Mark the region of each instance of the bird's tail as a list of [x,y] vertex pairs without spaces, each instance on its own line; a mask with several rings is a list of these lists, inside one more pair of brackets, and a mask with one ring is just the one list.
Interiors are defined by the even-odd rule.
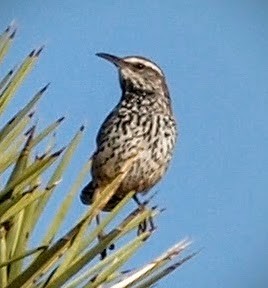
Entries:
[[[97,186],[94,182],[91,181],[85,186],[81,192],[80,197],[82,203],[86,205],[91,205],[93,202],[93,197],[95,192],[98,187]],[[108,212],[112,210],[123,198],[121,197],[117,197],[119,196],[115,193],[102,210]]]
[[81,192],[80,197],[82,203],[86,205],[91,205],[93,201],[93,196],[96,188],[92,181],[90,182],[85,186]]

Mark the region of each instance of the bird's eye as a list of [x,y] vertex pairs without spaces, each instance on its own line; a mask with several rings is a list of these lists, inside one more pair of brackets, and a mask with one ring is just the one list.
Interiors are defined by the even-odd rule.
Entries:
[[144,67],[144,65],[140,63],[136,64],[135,63],[135,67],[140,70],[142,70]]

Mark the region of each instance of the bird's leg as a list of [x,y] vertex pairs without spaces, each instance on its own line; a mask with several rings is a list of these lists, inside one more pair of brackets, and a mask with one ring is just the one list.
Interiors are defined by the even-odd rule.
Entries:
[[[145,232],[147,227],[147,223],[146,219],[140,223],[139,224],[137,234],[139,235],[144,232]],[[140,210],[141,209],[144,207],[143,203],[141,203],[136,194],[133,197],[133,199],[137,204]]]
[[150,231],[154,231],[156,228],[155,223],[154,225],[153,219],[150,215],[148,219],[150,226]]
[[[100,231],[98,234],[98,241],[101,242],[105,237],[105,235],[103,231]],[[100,254],[100,259],[102,260],[106,258],[107,254],[107,250],[105,248]],[[100,225],[100,215],[99,213],[96,217],[96,224],[99,225]]]
[[[103,230],[102,230],[98,233],[97,238],[98,236],[98,241],[100,242],[105,238],[105,234]],[[96,190],[93,196],[93,204],[99,196],[100,192],[99,194],[99,189],[96,189]],[[105,248],[101,253],[100,255],[101,260],[102,260],[107,256],[107,252]],[[100,214],[97,214],[96,219],[96,224],[99,225],[100,225]]]
[[[145,219],[140,223],[139,224],[137,234],[139,235],[147,230],[148,223],[149,221],[150,227],[150,231],[153,231],[155,229],[155,225],[154,225],[152,217],[149,217],[149,219]],[[140,209],[143,209],[144,207],[147,203],[148,202],[141,203],[136,194],[133,196],[133,200],[136,202]]]
[[[101,240],[105,237],[105,235],[103,231],[100,231],[98,235],[98,239]],[[100,215],[99,213],[96,217],[96,224],[99,225],[100,225]]]

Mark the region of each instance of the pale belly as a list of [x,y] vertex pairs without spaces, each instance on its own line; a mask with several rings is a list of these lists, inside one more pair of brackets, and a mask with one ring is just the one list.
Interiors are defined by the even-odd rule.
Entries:
[[146,192],[160,180],[164,174],[168,166],[173,150],[175,142],[175,137],[171,132],[168,137],[164,131],[159,130],[156,136],[150,138],[142,136],[138,137],[121,139],[122,145],[114,145],[111,147],[106,146],[104,150],[99,152],[94,156],[92,173],[94,179],[98,180],[98,186],[102,186],[106,185],[118,175],[124,168],[127,160],[133,157],[135,159],[131,165],[129,171],[119,187],[117,195],[122,195],[123,196],[130,191],[134,190],[137,192]]

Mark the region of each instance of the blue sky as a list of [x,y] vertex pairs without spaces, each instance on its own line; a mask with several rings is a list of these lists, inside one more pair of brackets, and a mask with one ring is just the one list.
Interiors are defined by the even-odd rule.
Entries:
[[[38,89],[48,82],[53,82],[46,96],[42,102],[39,117],[41,123],[48,123],[65,114],[67,118],[60,135],[60,142],[66,142],[82,123],[87,122],[87,133],[69,172],[56,196],[55,205],[63,198],[67,187],[94,148],[97,130],[106,115],[118,101],[120,93],[116,71],[112,66],[93,55],[97,52],[107,52],[122,56],[134,54],[149,57],[159,64],[165,72],[169,85],[175,113],[180,125],[180,136],[171,166],[164,180],[154,190],[160,191],[155,201],[168,209],[158,220],[159,231],[136,259],[138,263],[143,263],[183,237],[190,236],[194,243],[192,249],[204,248],[197,257],[161,283],[158,287],[203,287],[212,288],[267,287],[267,245],[268,237],[267,216],[268,158],[267,154],[268,140],[268,85],[268,59],[267,55],[268,37],[267,3],[263,1],[196,1],[170,1],[101,1],[71,0],[25,1],[3,0],[0,5],[1,11],[0,26],[2,31],[11,20],[15,19],[19,27],[15,45],[0,73],[17,63],[33,48],[45,43],[46,47],[37,67],[23,87],[13,107],[14,111]],[[85,209],[77,199],[71,218]]]

